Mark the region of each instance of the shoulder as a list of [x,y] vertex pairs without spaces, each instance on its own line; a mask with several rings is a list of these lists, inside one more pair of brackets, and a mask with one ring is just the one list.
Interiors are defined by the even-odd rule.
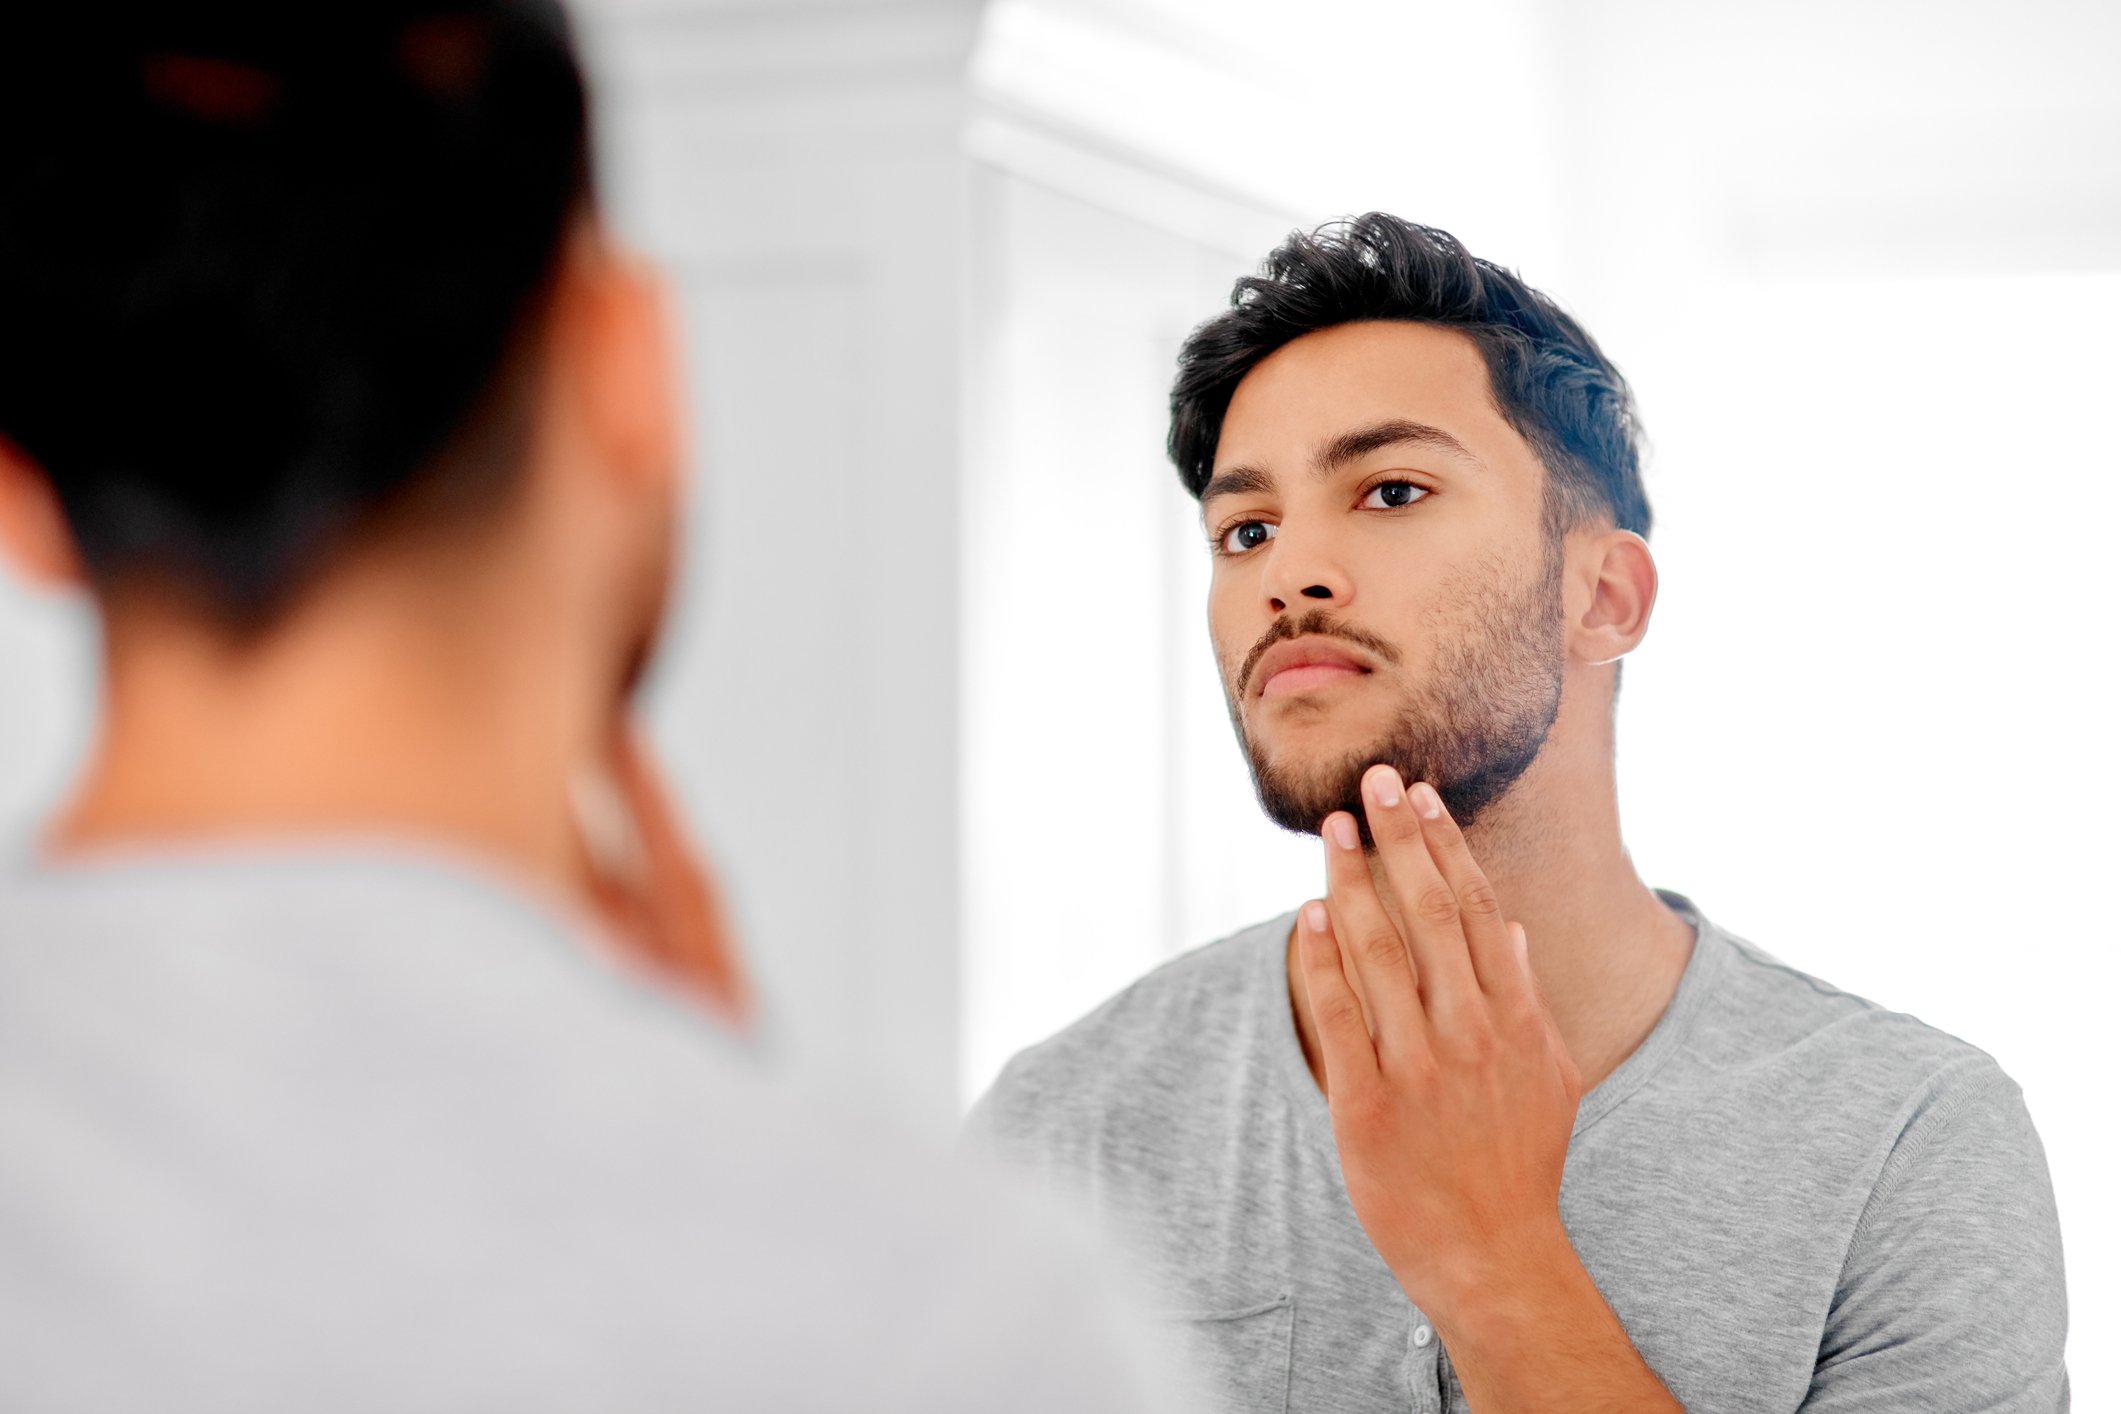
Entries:
[[1282,951],[1293,917],[1285,914],[1176,957],[1131,984],[1056,1035],[1015,1055],[974,1110],[968,1125],[973,1134],[1008,1149],[1073,1130],[1117,1112],[1154,1111],[1181,1122],[1202,1086],[1229,1082],[1233,1060],[1286,1015],[1286,993],[1278,984]]
[[1694,1125],[1714,1116],[1733,1136],[1729,1148],[1761,1171],[1777,1172],[1783,1190],[1807,1193],[1814,1204],[1848,1204],[1846,1216],[1862,1222],[1903,1202],[1909,1172],[1931,1173],[1931,1181],[1975,1190],[2009,1188],[2034,1206],[2052,1202],[2044,1157],[2020,1088],[1992,1055],[1954,1034],[1829,983],[1705,922],[1700,933],[1706,977],[1684,1040],[1649,1079],[1642,1119]]
[[[105,871],[0,887],[0,1234],[37,1231],[42,1254],[74,1275],[63,1302],[19,1273],[0,1272],[0,1326],[49,1333],[50,1351],[91,1329],[102,1339],[144,1310],[140,1292],[179,1279],[188,1309],[144,1347],[211,1349],[213,1330],[267,1331],[273,1355],[244,1377],[256,1389],[336,1365],[349,1320],[375,1347],[417,1351],[361,1388],[367,1407],[403,1407],[407,1388],[463,1376],[495,1407],[634,1406],[714,1388],[739,1407],[810,1408],[827,1376],[803,1357],[820,1329],[845,1332],[881,1409],[991,1409],[1025,1387],[1075,1393],[1034,1407],[1135,1407],[1119,1331],[1111,1329],[1105,1272],[1015,1192],[867,1113],[856,1095],[824,1095],[759,1072],[746,1048],[665,989],[605,957],[566,917],[480,879],[423,867],[333,862],[248,870],[214,865]],[[576,1361],[592,1392],[575,1401],[523,1381],[532,1365],[506,1333],[555,1329],[558,1311],[571,1313],[537,1358]],[[0,1396],[67,1387],[68,1366],[0,1371]],[[428,1340],[475,1299],[483,1319],[457,1343]],[[172,1212],[197,1246],[173,1245]]]
[[2044,1148],[2019,1085],[1988,1052],[1913,1016],[1836,989],[1743,943],[1734,952],[1746,971],[1737,992],[1765,1005],[1783,1044],[1757,1062],[1787,1099],[1784,1124],[1773,1120],[1775,1101],[1759,1089],[1754,1109],[1783,1166],[1847,1180],[1840,1200],[1819,1193],[1803,1210],[1834,1233],[1840,1264],[1807,1410],[1868,1407],[1881,1397],[1897,1407],[2050,1410],[2067,1406],[2064,1354],[2067,1307],[2060,1225]]
[[1795,967],[1765,949],[1703,920],[1700,946],[1715,950],[1708,960],[1714,984],[1705,990],[1699,1023],[1692,1028],[1688,1047],[1696,1064],[1723,1069],[1773,1068],[1837,1094],[1859,1093],[1902,1102],[1963,1094],[2016,1094],[2016,1088],[1990,1055],[1962,1038]]

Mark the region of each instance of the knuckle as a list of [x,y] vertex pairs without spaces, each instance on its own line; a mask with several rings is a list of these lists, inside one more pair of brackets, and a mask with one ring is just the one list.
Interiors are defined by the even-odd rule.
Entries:
[[1420,1096],[1433,1096],[1440,1087],[1442,1078],[1441,1066],[1438,1058],[1432,1050],[1422,1047],[1399,1059],[1395,1072],[1395,1078],[1403,1087]]
[[1526,1001],[1510,1008],[1506,1016],[1508,1028],[1521,1044],[1545,1046],[1549,1037],[1546,1017],[1536,1005]]
[[1441,925],[1456,921],[1459,916],[1459,897],[1446,885],[1439,882],[1426,886],[1418,893],[1415,903],[1415,915],[1423,921]]
[[1493,888],[1485,878],[1475,877],[1458,890],[1457,898],[1460,911],[1468,917],[1486,918],[1499,916],[1501,912],[1500,900]]
[[1375,963],[1389,965],[1403,960],[1405,956],[1405,944],[1396,931],[1387,926],[1379,926],[1365,933],[1360,946],[1366,959]]
[[1494,1060],[1500,1048],[1497,1035],[1485,1017],[1460,1007],[1455,1015],[1450,1029],[1453,1049],[1457,1057],[1465,1062],[1476,1065],[1485,1065]]
[[1382,1086],[1349,1079],[1336,1087],[1329,1098],[1329,1108],[1334,1112],[1338,1124],[1367,1131],[1379,1129],[1387,1122],[1390,1108],[1388,1095]]
[[1343,992],[1314,1002],[1314,1013],[1322,1030],[1343,1029],[1362,1026],[1363,1022],[1359,1006],[1353,997]]

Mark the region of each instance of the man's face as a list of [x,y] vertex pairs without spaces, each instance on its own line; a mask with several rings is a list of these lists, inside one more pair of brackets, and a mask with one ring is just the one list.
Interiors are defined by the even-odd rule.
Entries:
[[1262,362],[1239,384],[1227,412],[1201,514],[1215,552],[1208,619],[1230,709],[1266,812],[1285,828],[1313,833],[1332,810],[1350,810],[1360,822],[1360,773],[1380,760],[1435,786],[1458,821],[1469,824],[1512,785],[1537,754],[1559,709],[1564,659],[1560,545],[1551,543],[1543,519],[1546,473],[1536,454],[1494,408],[1485,363],[1468,337],[1444,328],[1399,321],[1338,326],[1297,339]]

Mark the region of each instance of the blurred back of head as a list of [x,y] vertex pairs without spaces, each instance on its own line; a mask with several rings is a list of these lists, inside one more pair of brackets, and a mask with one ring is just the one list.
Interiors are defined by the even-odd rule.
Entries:
[[506,500],[532,429],[538,329],[565,231],[590,198],[584,91],[565,18],[551,0],[307,0],[295,5],[22,6],[0,22],[0,432],[42,469],[56,492],[89,577],[99,592],[173,593],[238,631],[267,625],[344,546],[395,521],[480,517]]

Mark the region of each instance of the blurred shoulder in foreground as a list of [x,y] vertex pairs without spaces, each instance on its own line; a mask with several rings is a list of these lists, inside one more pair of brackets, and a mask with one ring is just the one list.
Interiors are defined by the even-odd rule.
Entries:
[[558,916],[471,867],[417,852],[341,846],[114,860],[9,879],[0,889],[0,1251],[1,1404],[11,1408],[312,1409],[1135,1409],[1144,1399],[1132,1341],[1094,1273],[999,1190],[753,1075],[741,1050],[625,960],[597,956]]

